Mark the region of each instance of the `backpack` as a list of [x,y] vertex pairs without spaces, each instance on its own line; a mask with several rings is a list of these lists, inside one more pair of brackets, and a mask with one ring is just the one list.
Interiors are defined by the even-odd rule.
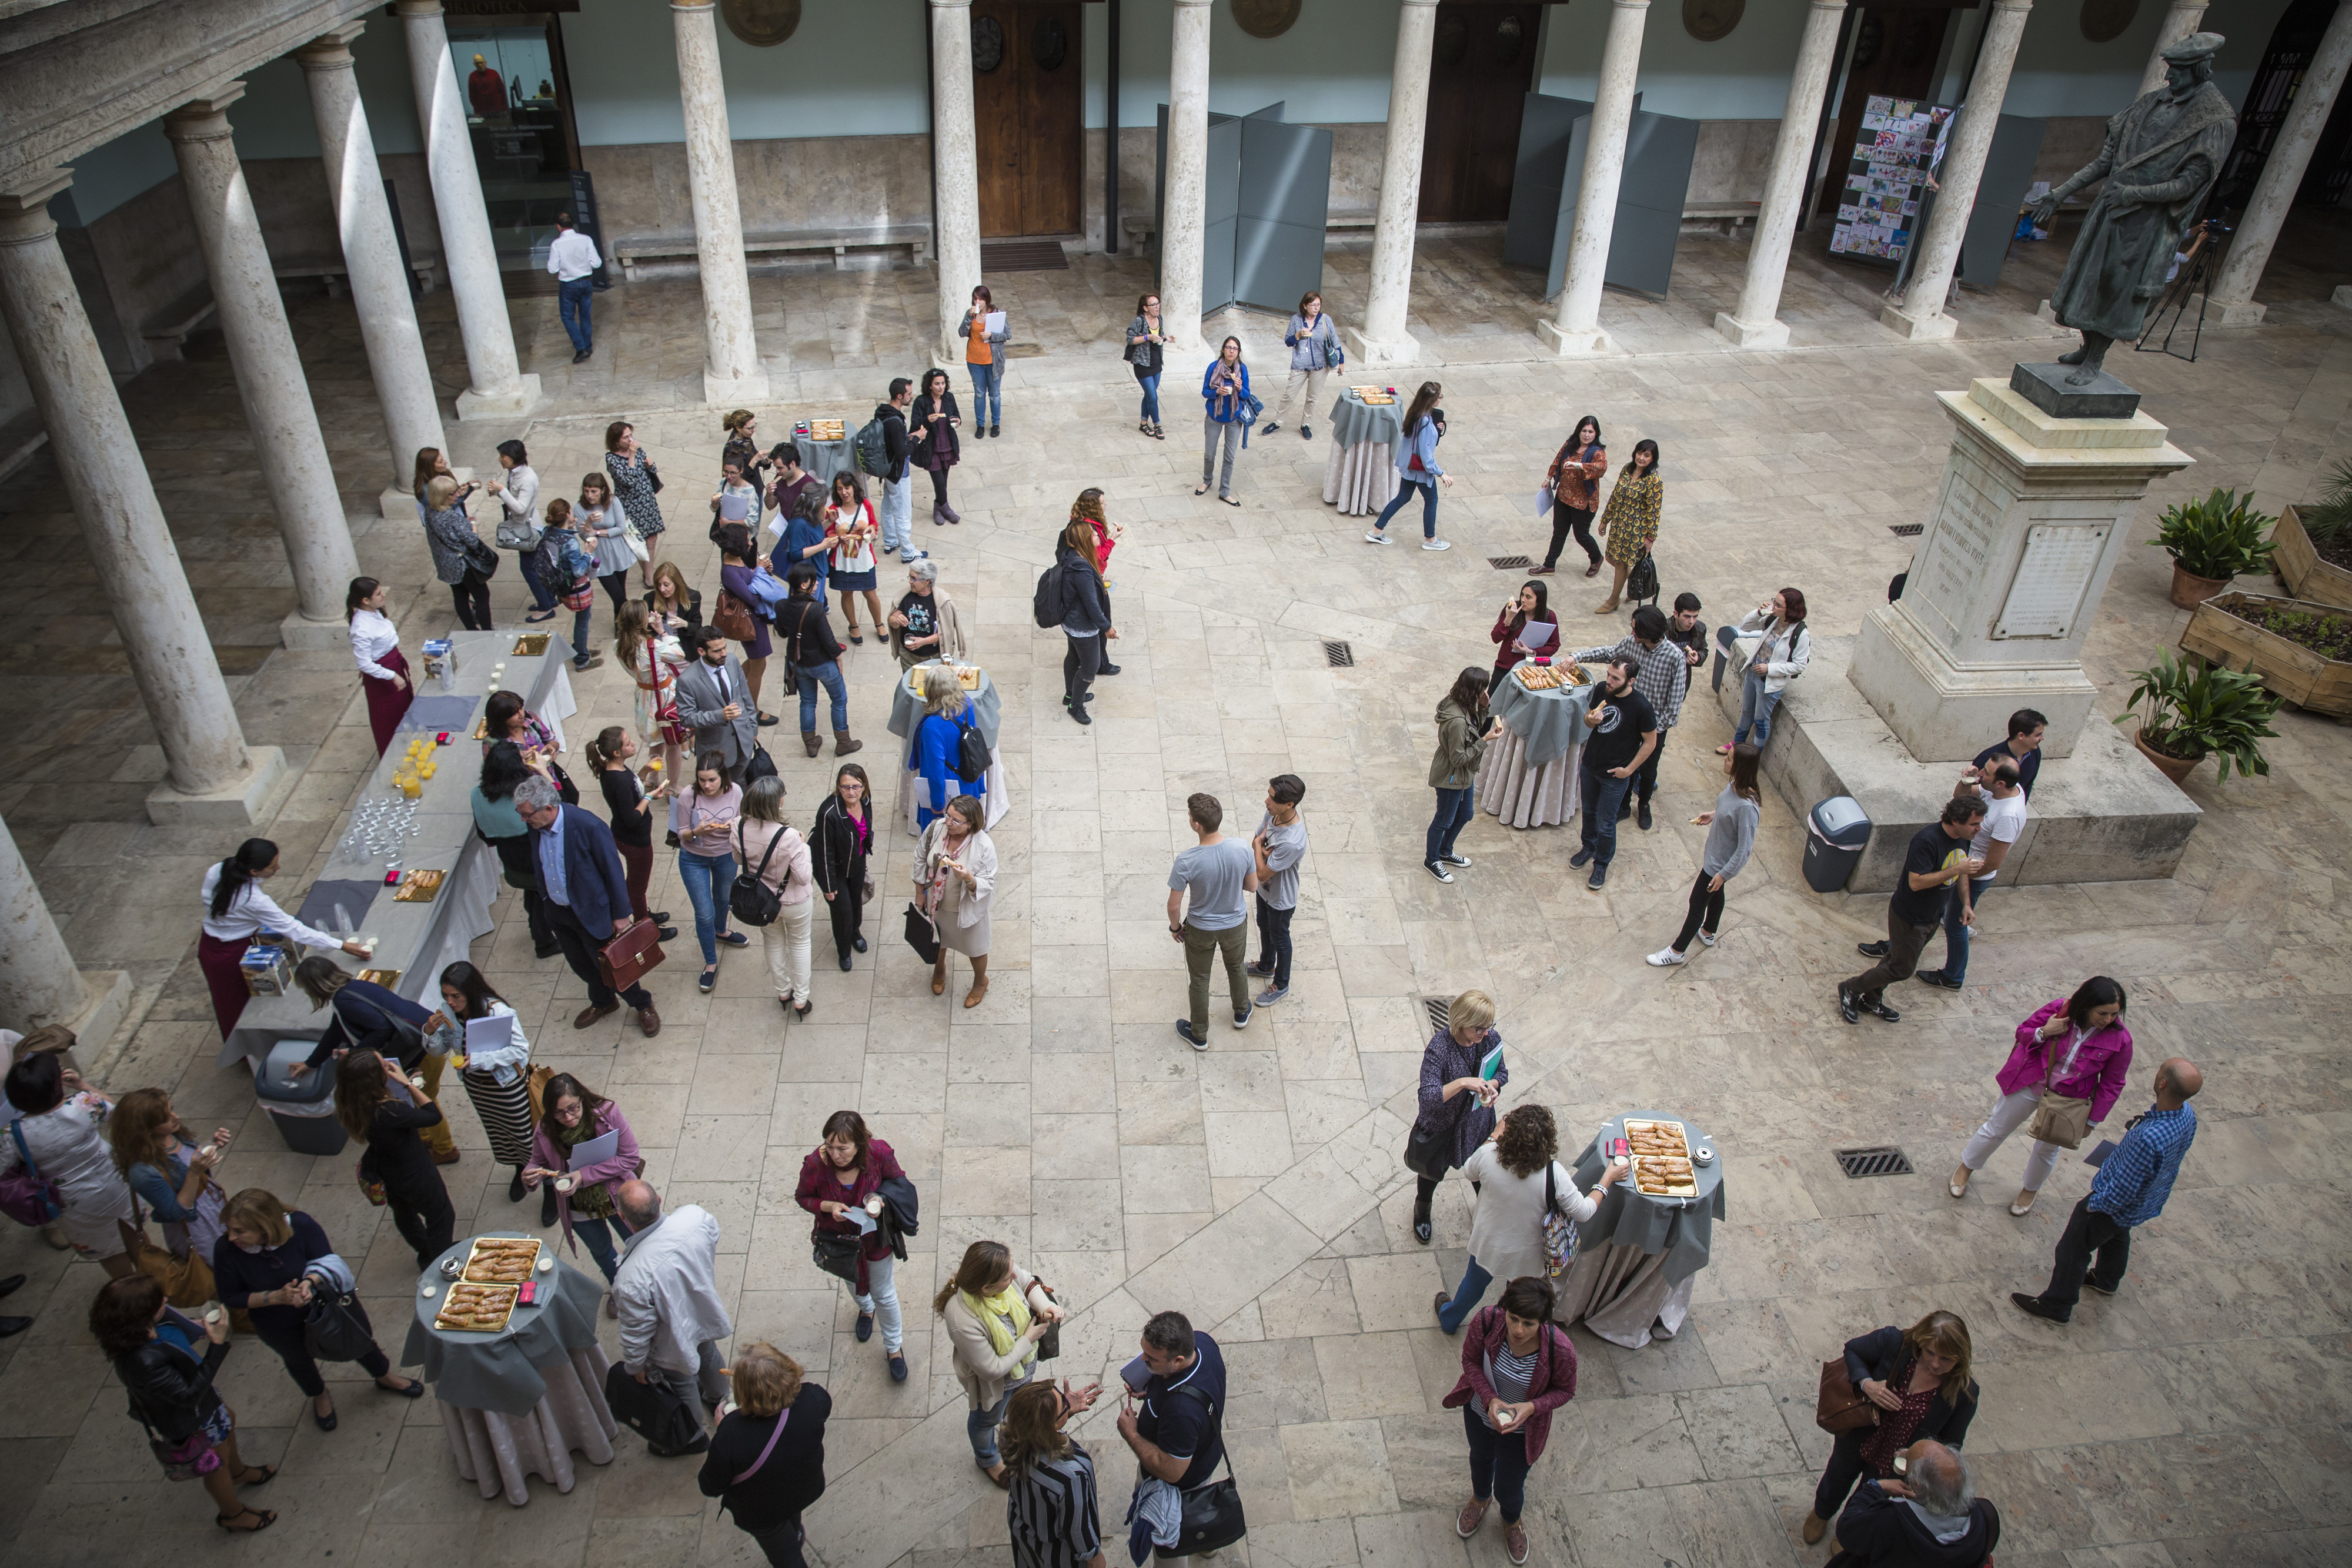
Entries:
[[992,760],[986,741],[975,726],[961,723],[959,745],[953,767],[957,779],[967,783],[978,783],[985,779]]
[[857,429],[852,440],[857,467],[868,476],[888,482],[896,477],[888,459],[887,437],[881,418],[877,417]]
[[[747,925],[765,927],[780,917],[782,895],[764,882],[764,873],[782,834],[781,831],[772,835],[758,868],[740,871],[729,891],[729,911],[732,917]],[[738,836],[740,854],[744,851],[744,830],[739,819]]]
[[1064,577],[1061,562],[1057,560],[1040,574],[1034,592],[1034,612],[1035,624],[1042,629],[1059,629],[1073,608],[1073,601]]

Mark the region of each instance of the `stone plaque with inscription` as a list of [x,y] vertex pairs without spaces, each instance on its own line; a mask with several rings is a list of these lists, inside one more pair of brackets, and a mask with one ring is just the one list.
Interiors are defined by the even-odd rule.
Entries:
[[1993,630],[1993,638],[2048,637],[2065,638],[2071,633],[2097,567],[2111,524],[2043,525],[2029,527],[2021,557]]

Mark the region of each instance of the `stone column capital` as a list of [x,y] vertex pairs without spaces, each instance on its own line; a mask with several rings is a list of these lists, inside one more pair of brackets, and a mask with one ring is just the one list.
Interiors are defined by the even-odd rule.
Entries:
[[1173,0],[1174,7],[1179,10],[1205,8],[1213,4],[1213,0]]
[[1611,0],[1616,9],[1622,10],[1646,11],[1649,7],[1651,0]]
[[1810,0],[1811,7],[1814,11],[1837,12],[1846,9],[1847,0]]
[[48,202],[72,183],[73,169],[67,167],[24,174],[15,187],[0,192],[0,245],[22,245],[46,241],[55,235],[58,226],[47,212]]
[[402,19],[415,18],[439,18],[445,14],[442,0],[396,0],[395,8]]
[[227,139],[233,134],[226,117],[226,108],[245,96],[246,83],[233,80],[202,97],[190,99],[163,117],[166,136],[175,142],[192,142]]
[[294,51],[294,57],[304,70],[315,72],[353,69],[354,62],[350,45],[364,29],[364,21],[355,20],[328,32]]
[[969,10],[972,0],[927,0],[931,10]]
[[709,12],[715,10],[716,0],[668,0],[669,6],[674,11],[692,12],[697,11]]

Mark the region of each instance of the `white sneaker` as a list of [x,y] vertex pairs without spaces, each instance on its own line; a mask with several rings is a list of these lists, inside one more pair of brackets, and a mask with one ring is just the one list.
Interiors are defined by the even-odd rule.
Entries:
[[1430,538],[1423,541],[1421,548],[1428,551],[1440,551],[1450,549],[1450,542],[1441,539]]
[[1647,956],[1646,961],[1650,966],[1662,967],[1677,966],[1686,962],[1686,956],[1675,950],[1670,946]]
[[1363,536],[1367,542],[1378,545],[1386,545],[1392,542],[1383,532],[1375,529],[1370,530]]
[[1718,937],[1702,928],[1698,933],[1699,939],[1705,946],[1711,948],[1717,945]]

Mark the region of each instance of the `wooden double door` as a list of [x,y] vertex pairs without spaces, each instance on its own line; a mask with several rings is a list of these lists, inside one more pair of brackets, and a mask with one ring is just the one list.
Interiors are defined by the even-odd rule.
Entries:
[[1498,3],[1495,0],[1440,0],[1433,49],[1418,217],[1423,223],[1502,221],[1509,213],[1524,98],[1533,84],[1542,6],[1538,4]]
[[1080,5],[1077,0],[973,0],[971,10],[975,121],[981,233],[986,238],[1076,234],[1082,227],[1083,93]]

